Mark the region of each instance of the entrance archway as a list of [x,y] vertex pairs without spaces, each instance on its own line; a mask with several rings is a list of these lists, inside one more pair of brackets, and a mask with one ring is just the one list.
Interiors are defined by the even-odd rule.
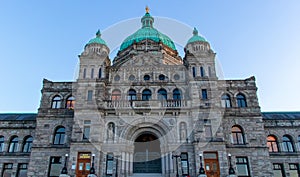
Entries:
[[156,136],[150,133],[145,133],[141,135],[135,140],[134,147],[134,155],[133,172],[136,173],[160,173],[162,172],[161,165],[161,159],[160,142]]

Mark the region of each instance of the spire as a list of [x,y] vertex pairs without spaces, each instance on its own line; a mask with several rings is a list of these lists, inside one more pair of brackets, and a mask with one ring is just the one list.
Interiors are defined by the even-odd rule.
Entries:
[[101,33],[99,29],[98,30],[96,33],[96,37],[100,38],[101,37]]
[[149,7],[147,5],[145,9],[146,11],[146,12],[144,16],[143,16],[141,20],[142,24],[142,28],[147,27],[153,28],[153,26],[154,18],[150,15],[149,11]]
[[196,27],[194,27],[193,34],[194,36],[198,36],[198,29],[197,31]]

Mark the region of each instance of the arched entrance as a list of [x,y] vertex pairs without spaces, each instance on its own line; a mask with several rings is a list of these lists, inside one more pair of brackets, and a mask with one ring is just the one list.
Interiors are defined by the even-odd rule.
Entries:
[[136,173],[160,173],[162,172],[161,165],[161,158],[160,143],[157,137],[154,135],[150,133],[145,133],[141,135],[135,140],[134,147],[134,157],[133,172]]

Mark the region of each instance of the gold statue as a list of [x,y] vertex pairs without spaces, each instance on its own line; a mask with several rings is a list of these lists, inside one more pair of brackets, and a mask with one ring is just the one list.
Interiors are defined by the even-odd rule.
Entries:
[[145,9],[147,14],[148,12],[149,14],[149,7],[147,5]]

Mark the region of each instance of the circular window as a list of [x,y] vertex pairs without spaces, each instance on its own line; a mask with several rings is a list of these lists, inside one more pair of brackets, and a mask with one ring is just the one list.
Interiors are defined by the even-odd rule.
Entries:
[[160,76],[159,74],[159,80],[165,80],[165,75],[161,74]]
[[130,82],[131,81],[135,80],[135,76],[134,75],[130,75],[129,78]]
[[119,81],[120,80],[120,76],[118,75],[117,74],[114,78],[115,81]]
[[177,74],[175,74],[174,77],[175,80],[179,80],[180,78],[181,77]]
[[144,78],[145,81],[149,81],[150,80],[150,76],[149,75],[145,75]]

